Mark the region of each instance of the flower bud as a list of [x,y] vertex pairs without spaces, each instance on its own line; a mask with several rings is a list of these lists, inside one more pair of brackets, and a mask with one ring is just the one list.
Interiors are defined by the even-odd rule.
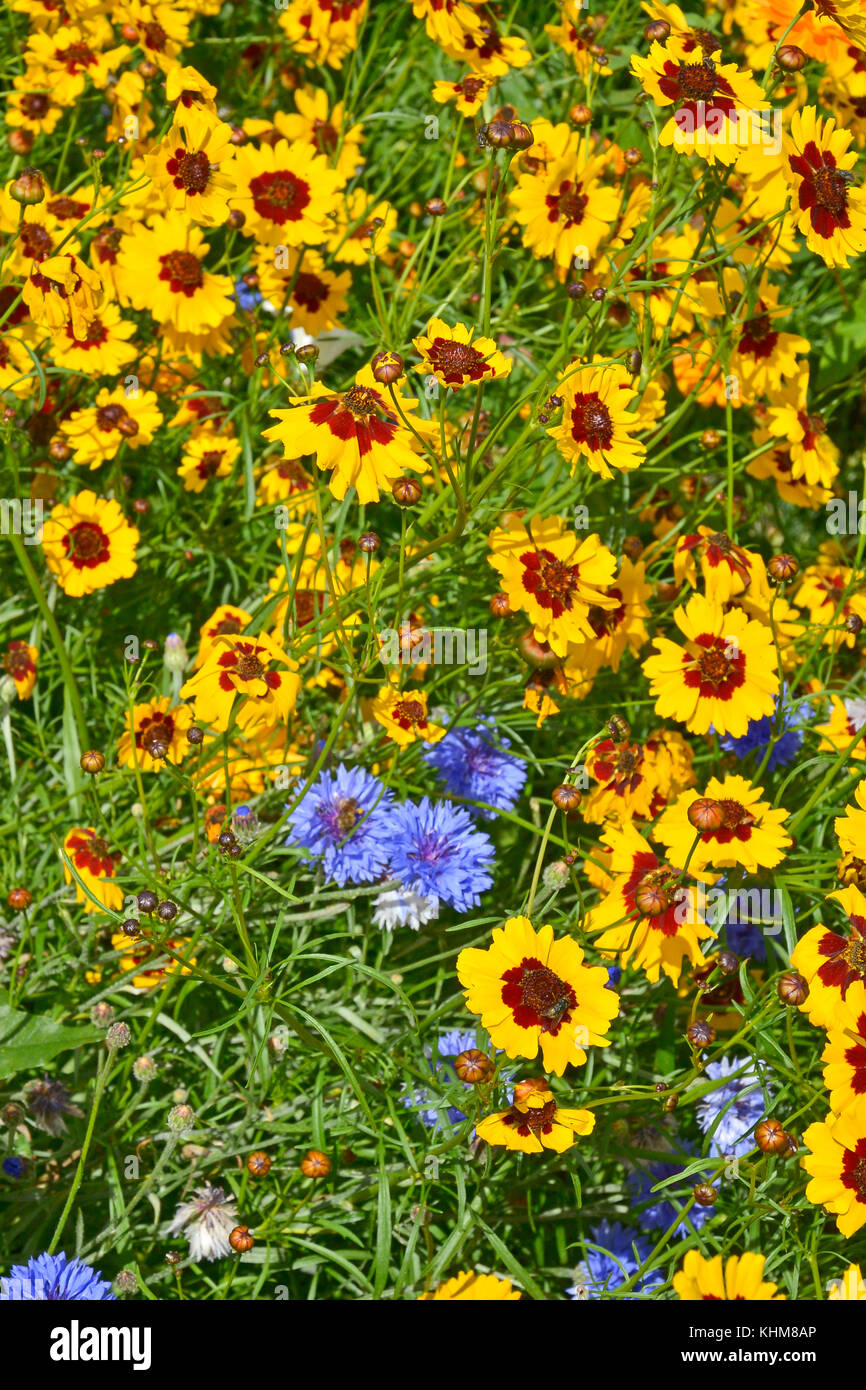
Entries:
[[575,815],[581,805],[581,795],[578,788],[569,784],[562,784],[553,790],[551,798],[555,807],[566,815]]
[[191,1131],[195,1124],[195,1112],[188,1104],[179,1104],[172,1107],[167,1118],[168,1128],[174,1133],[181,1134]]
[[331,1170],[331,1162],[328,1156],[319,1150],[310,1149],[300,1164],[301,1171],[304,1176],[313,1180],[317,1180],[327,1177]]
[[106,1034],[105,1041],[107,1047],[111,1050],[116,1050],[128,1046],[132,1038],[132,1034],[128,1025],[122,1021],[112,1023]]
[[761,1151],[767,1153],[779,1153],[786,1147],[787,1137],[784,1128],[778,1120],[767,1118],[760,1121],[755,1128],[754,1135],[756,1144]]
[[80,762],[80,766],[82,770],[90,775],[96,775],[104,769],[105,765],[105,758],[103,754],[96,750],[88,750],[81,755]]
[[798,1006],[805,1002],[809,994],[809,986],[803,976],[796,972],[792,971],[783,975],[779,981],[777,987],[778,996],[783,1003],[790,1006]]
[[182,638],[176,633],[169,633],[165,640],[163,658],[164,664],[169,671],[182,673],[189,662],[189,654]]
[[494,1073],[494,1066],[490,1058],[483,1052],[477,1049],[470,1049],[460,1053],[454,1061],[454,1071],[460,1081],[473,1085],[488,1081]]
[[8,192],[12,199],[23,206],[32,206],[42,203],[45,198],[45,185],[43,176],[38,169],[28,167],[22,171],[9,187]]

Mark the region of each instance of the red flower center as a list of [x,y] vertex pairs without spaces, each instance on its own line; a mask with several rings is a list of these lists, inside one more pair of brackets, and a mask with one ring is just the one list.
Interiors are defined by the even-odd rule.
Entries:
[[681,95],[687,100],[706,100],[714,95],[717,83],[715,70],[711,61],[706,60],[697,64],[685,64],[680,66],[677,79]]
[[436,338],[431,344],[427,355],[435,370],[440,371],[446,382],[461,382],[466,376],[471,380],[478,380],[487,372],[492,371],[479,351],[469,343],[461,343],[446,339]]
[[172,292],[190,297],[203,285],[204,275],[200,261],[194,254],[184,251],[173,251],[159,258],[162,268],[159,274],[160,280],[167,281]]
[[297,277],[292,295],[295,302],[312,313],[317,312],[323,303],[327,302],[329,290],[326,282],[315,273],[302,271]]
[[550,1100],[540,1107],[529,1108],[526,1112],[513,1106],[502,1122],[509,1126],[514,1126],[519,1134],[524,1137],[531,1133],[537,1136],[541,1132],[547,1133],[551,1130],[556,1111],[556,1100]]
[[589,201],[588,195],[582,192],[580,183],[566,180],[560,184],[558,192],[547,196],[545,200],[548,210],[548,220],[554,222],[564,219],[566,229],[582,221]]
[[838,220],[844,212],[847,205],[847,189],[846,182],[841,172],[837,169],[822,167],[814,172],[812,180],[817,201],[821,207],[825,208]]
[[572,987],[536,958],[524,958],[518,966],[508,970],[502,976],[501,1000],[512,1012],[515,1024],[525,1028],[539,1027],[542,1032],[555,1036],[562,1024],[570,1020],[570,1010],[576,1007],[577,1000]]
[[67,72],[72,75],[76,74],[79,68],[93,65],[96,61],[95,55],[87,45],[82,43],[75,43],[63,50],[55,50],[55,58],[65,65]]
[[53,249],[53,241],[47,229],[39,224],[24,222],[21,227],[20,240],[24,254],[29,258],[39,262],[49,257]]
[[571,434],[576,443],[587,443],[592,450],[601,450],[610,448],[613,435],[613,425],[609,410],[599,397],[598,392],[576,394],[571,413]]
[[97,523],[80,522],[72,528],[64,539],[64,543],[69,558],[77,569],[92,568],[107,561],[110,555],[108,537]]
[[3,668],[17,681],[23,680],[33,672],[35,668],[30,658],[29,651],[26,643],[20,642],[12,642],[3,658]]
[[200,194],[204,192],[209,182],[211,164],[206,154],[202,151],[191,153],[180,147],[175,152],[173,157],[167,161],[166,170],[172,176],[175,187],[184,189],[190,194]]
[[255,176],[249,183],[255,209],[259,216],[278,225],[298,221],[311,201],[311,192],[308,184],[288,170],[281,170]]

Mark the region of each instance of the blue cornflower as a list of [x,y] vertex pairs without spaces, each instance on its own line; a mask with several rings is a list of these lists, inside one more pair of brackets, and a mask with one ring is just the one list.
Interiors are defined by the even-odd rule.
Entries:
[[324,769],[288,818],[290,833],[286,843],[303,847],[321,859],[326,876],[342,887],[349,883],[362,883],[376,880],[385,873],[393,832],[391,813],[393,795],[381,782],[361,767],[349,768],[340,763],[334,772]]
[[[429,747],[423,753],[424,760],[437,771],[452,795],[469,800],[484,802],[501,811],[511,810],[518,800],[527,776],[527,768],[518,758],[502,750],[510,748],[510,741],[498,735],[494,724],[482,720],[475,729],[455,728],[436,744]],[[495,811],[470,808],[474,814],[488,820],[495,819]]]
[[2,1166],[2,1172],[13,1179],[17,1179],[23,1176],[26,1166],[24,1159],[16,1155],[11,1155],[3,1159]]
[[492,878],[487,871],[494,857],[493,847],[487,835],[476,829],[468,812],[446,801],[435,804],[425,797],[417,806],[409,801],[397,807],[389,818],[389,871],[402,885],[428,897],[438,898],[462,913],[480,904],[480,894],[492,885]]
[[[696,1119],[703,1133],[713,1131],[710,1143],[710,1153],[719,1156],[745,1156],[754,1146],[752,1130],[765,1112],[766,1103],[760,1075],[755,1064],[745,1057],[737,1058],[724,1058],[707,1066],[704,1073],[705,1078],[724,1082],[719,1088],[706,1096],[697,1104]],[[733,1077],[742,1068],[742,1075]]]
[[247,285],[243,279],[239,277],[234,286],[234,296],[240,308],[248,312],[253,310],[262,301],[263,297],[259,290]]
[[781,719],[777,722],[780,698],[776,697],[774,713],[749,722],[747,730],[743,736],[736,738],[726,735],[720,739],[720,748],[733,753],[740,761],[754,752],[760,765],[775,729],[777,735],[767,763],[767,771],[790,764],[796,757],[804,741],[804,729],[794,726],[798,716],[796,708],[786,703],[787,686],[783,685],[781,697]]
[[[680,1173],[688,1160],[689,1154],[678,1155],[677,1161],[661,1161],[639,1166],[627,1174],[626,1183],[632,1195],[633,1206],[640,1208],[639,1219],[642,1225],[655,1230],[667,1230],[677,1221],[683,1206],[696,1179],[692,1176],[684,1180],[684,1189],[668,1187],[656,1193],[652,1192],[653,1187],[660,1182]],[[679,1220],[674,1233],[679,1239],[688,1236],[693,1229],[699,1229],[712,1213],[709,1208],[693,1205],[686,1218]]]
[[[605,1220],[590,1229],[586,1257],[576,1272],[576,1283],[565,1290],[572,1300],[599,1299],[604,1292],[618,1288],[634,1275],[652,1251],[650,1242],[619,1223],[610,1223]],[[663,1281],[661,1272],[653,1272],[642,1277],[626,1297],[658,1287]],[[591,1245],[602,1247],[596,1250]]]
[[53,1255],[45,1253],[30,1258],[27,1265],[12,1265],[9,1275],[0,1279],[0,1301],[114,1301],[115,1297],[108,1282],[103,1280],[100,1274],[77,1258],[69,1260],[64,1253]]

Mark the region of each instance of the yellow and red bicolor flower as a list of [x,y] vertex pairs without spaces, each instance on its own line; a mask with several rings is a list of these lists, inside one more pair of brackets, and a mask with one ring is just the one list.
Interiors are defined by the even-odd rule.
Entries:
[[741,149],[761,142],[762,127],[759,113],[770,109],[764,93],[748,69],[740,71],[735,64],[722,64],[719,48],[708,55],[681,37],[672,34],[664,44],[654,41],[647,57],[633,55],[631,65],[643,88],[659,106],[676,108],[658,136],[660,144],[687,154],[696,154],[710,162],[734,163]]
[[139,538],[139,531],[126,521],[116,500],[103,500],[89,490],[73,495],[68,504],[55,505],[43,526],[42,543],[46,563],[66,594],[75,597],[84,596],[134,574],[137,568],[135,553]]
[[[719,876],[715,871],[740,865],[750,875],[762,868],[773,868],[781,862],[793,842],[782,826],[789,813],[783,808],[773,808],[769,801],[762,801],[763,787],[753,787],[744,777],[730,774],[723,778],[711,778],[702,794],[693,789],[682,792],[673,804],[664,810],[652,829],[652,837],[666,848],[669,863],[678,868],[688,867],[696,878],[713,883]],[[720,824],[714,828],[698,831],[688,819],[689,808],[699,799],[715,802]]]
[[446,729],[428,720],[427,705],[427,693],[423,691],[400,691],[390,684],[381,687],[376,698],[369,703],[368,713],[385,731],[388,737],[400,747],[407,747],[418,739],[426,743],[436,743],[444,737]]
[[284,721],[295,704],[300,686],[296,665],[272,639],[262,634],[246,637],[217,635],[201,668],[181,689],[180,698],[194,700],[196,719],[220,732],[227,730],[233,714],[240,728],[247,730],[262,725],[271,726]]
[[188,749],[186,734],[192,719],[191,710],[185,705],[172,706],[170,696],[162,696],[155,700],[136,705],[127,716],[125,729],[118,742],[117,749],[118,761],[121,766],[137,767],[145,771],[160,771],[167,761],[178,765]]
[[416,366],[416,371],[434,375],[443,386],[453,389],[491,379],[505,377],[511,373],[512,359],[506,358],[490,338],[473,336],[473,329],[460,322],[452,328],[435,316],[428,324],[426,334],[413,340],[414,346],[422,357],[422,363]]
[[[76,872],[91,894],[107,909],[117,911],[123,906],[124,893],[114,880],[117,865],[121,858],[120,854],[111,850],[107,842],[91,827],[75,827],[66,835],[63,846],[65,854],[74,866]],[[98,912],[99,908],[82,888],[80,884],[76,883],[76,900],[83,904],[85,912]],[[66,884],[74,881],[68,865],[64,862],[64,873]]]
[[839,903],[847,919],[847,925],[838,931],[824,924],[814,927],[799,940],[791,956],[791,964],[809,983],[809,993],[801,1008],[815,1024],[827,1028],[837,1026],[838,1006],[846,1003],[848,993],[853,985],[866,983],[866,896],[853,884],[828,896],[828,903]]
[[819,254],[828,266],[847,266],[850,258],[866,250],[866,190],[851,183],[851,171],[858,160],[856,149],[852,150],[853,136],[849,131],[837,129],[834,118],[820,119],[814,106],[793,115],[790,136],[786,143],[783,169],[791,188],[792,199],[799,212],[796,225],[805,236],[809,249]]
[[754,1253],[731,1256],[724,1260],[721,1255],[706,1257],[696,1250],[686,1252],[682,1269],[673,1276],[673,1287],[679,1298],[686,1301],[759,1301],[782,1300],[786,1297],[774,1283],[764,1280],[765,1256]]
[[866,1096],[858,1096],[852,1105],[839,1115],[829,1112],[824,1121],[810,1125],[803,1137],[804,1144],[811,1152],[801,1159],[802,1166],[812,1178],[806,1189],[806,1199],[835,1215],[837,1230],[848,1239],[866,1224]]
[[591,470],[608,479],[614,476],[612,469],[627,472],[638,468],[645,460],[647,447],[633,436],[644,427],[638,415],[628,408],[638,400],[630,373],[621,365],[593,365],[568,368],[559,381],[556,394],[562,399],[562,422],[546,431],[556,442],[560,453],[571,465],[572,474],[576,472],[579,460],[585,460]]
[[836,1004],[833,1023],[827,1032],[827,1044],[821,1056],[824,1064],[823,1083],[829,1094],[830,1108],[836,1113],[846,1112],[859,1097],[866,1096],[866,986],[859,980],[851,983],[847,991],[845,1001]]
[[666,638],[653,639],[658,653],[643,662],[658,716],[682,721],[691,732],[703,734],[713,727],[717,733],[743,737],[751,721],[774,712],[779,680],[772,630],[735,609],[727,610],[700,594],[693,594],[686,606],[678,608],[673,615],[685,641],[680,646]]
[[603,899],[586,915],[585,930],[593,935],[598,950],[624,968],[628,963],[644,970],[650,982],[655,983],[662,971],[677,985],[686,958],[694,967],[705,963],[700,942],[715,935],[703,920],[696,897],[680,872],[659,858],[629,820],[619,829],[610,826],[602,837],[603,846],[611,851],[605,873],[607,885]]
[[555,939],[552,926],[543,926],[537,933],[527,917],[510,918],[502,928],[494,929],[491,947],[486,950],[466,947],[457,958],[457,975],[466,990],[466,1004],[471,1013],[478,1014],[494,1045],[503,1049],[509,1057],[534,1060],[540,1049],[545,1070],[561,1076],[568,1065],[581,1066],[587,1061],[587,1046],[609,1046],[607,1030],[619,1011],[619,997],[608,986],[608,970],[602,966],[587,966],[581,946],[571,936]]
[[506,1110],[487,1116],[477,1125],[476,1136],[492,1146],[502,1146],[511,1151],[527,1153],[542,1153],[546,1148],[560,1154],[572,1147],[578,1136],[585,1136],[591,1133],[595,1125],[595,1115],[586,1109],[561,1108],[558,1104],[544,1077],[519,1083],[515,1088],[512,1105]]
[[558,517],[534,517],[526,524],[512,514],[507,526],[493,531],[488,539],[492,554],[487,559],[501,576],[502,585],[514,610],[521,609],[527,613],[539,642],[548,643],[557,656],[566,656],[569,644],[596,636],[590,620],[590,609],[596,609],[606,612],[620,607],[620,600],[607,593],[615,578],[616,560],[597,535],[579,536]]
[[263,433],[265,439],[282,442],[287,459],[314,454],[320,471],[330,471],[329,488],[340,501],[351,487],[356,488],[360,504],[379,501],[380,491],[389,488],[406,469],[422,474],[429,470],[429,463],[419,452],[421,445],[418,436],[431,438],[433,426],[416,414],[418,401],[394,391],[395,400],[376,380],[369,365],[358,372],[353,386],[344,392],[332,392],[316,381],[310,395],[299,399],[289,410],[271,410],[270,415],[279,422]]
[[38,650],[22,640],[11,640],[2,658],[2,670],[13,679],[18,700],[27,699],[32,693],[37,679]]

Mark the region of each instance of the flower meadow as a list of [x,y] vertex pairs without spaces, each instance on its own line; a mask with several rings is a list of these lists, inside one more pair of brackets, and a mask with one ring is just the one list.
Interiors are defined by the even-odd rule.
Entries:
[[5,133],[0,203],[0,414],[2,418],[0,700],[5,811],[0,840],[0,1301],[627,1301],[827,1301],[866,1299],[866,424],[862,364],[866,340],[866,0],[713,0],[692,10],[654,0],[594,4],[460,0],[122,0],[8,0],[2,11]]

